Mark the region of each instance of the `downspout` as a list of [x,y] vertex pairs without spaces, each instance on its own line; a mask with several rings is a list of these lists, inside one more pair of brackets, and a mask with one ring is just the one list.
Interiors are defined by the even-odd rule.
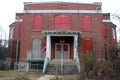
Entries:
[[19,40],[17,40],[16,49],[16,60],[14,61],[18,62],[18,50],[19,44]]

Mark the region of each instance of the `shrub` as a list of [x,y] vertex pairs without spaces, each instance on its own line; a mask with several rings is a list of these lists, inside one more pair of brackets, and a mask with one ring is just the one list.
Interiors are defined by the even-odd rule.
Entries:
[[97,61],[95,54],[86,54],[82,55],[80,59],[81,59],[81,64],[83,65],[82,69],[83,67],[83,71],[90,72],[88,71],[92,70]]
[[94,67],[93,71],[94,77],[95,80],[118,80],[118,79],[117,75],[112,66],[112,63],[103,61],[100,62],[100,60]]

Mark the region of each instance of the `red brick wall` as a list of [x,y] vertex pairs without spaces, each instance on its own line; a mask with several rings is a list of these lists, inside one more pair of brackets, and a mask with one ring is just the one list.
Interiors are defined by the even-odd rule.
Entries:
[[[102,20],[104,19],[108,19],[110,18],[109,15],[95,14],[64,14],[30,14],[24,13],[26,14],[18,14],[15,16],[19,16],[20,19],[23,19],[22,26],[22,34],[20,38],[20,60],[26,59],[27,52],[28,50],[32,50],[32,43],[33,39],[37,38],[42,40],[43,43],[45,43],[45,35],[40,31],[35,31],[33,30],[34,16],[37,15],[41,15],[43,19],[42,20],[42,30],[54,30],[54,17],[57,15],[67,15],[71,17],[71,30],[78,30],[82,31],[82,33],[79,37],[79,44],[78,42],[79,48],[79,57],[82,53],[83,55],[83,40],[86,38],[91,38],[93,42],[93,51],[97,56],[98,59],[103,58],[104,58],[104,37],[102,33],[102,29],[103,25]],[[95,7],[100,7],[100,5],[84,4],[64,4],[64,7],[60,7],[62,8],[67,9],[77,10],[75,9],[88,10],[94,10],[97,8]],[[58,5],[61,6],[61,4],[42,4],[38,5],[37,3],[36,5],[30,4],[32,5],[26,5],[24,6],[29,6],[29,9],[32,10],[49,9],[59,9]],[[90,31],[84,31],[83,28],[83,23],[82,19],[84,15],[89,15],[91,17],[92,25],[92,30]],[[16,25],[15,29],[14,38],[16,38],[17,40],[19,25]],[[106,23],[108,27],[108,29],[111,29],[111,25],[108,23]],[[110,36],[106,39],[111,39],[112,37],[111,33],[110,35],[108,34]],[[65,6],[65,5],[68,7],[64,8]]]
[[30,10],[49,10],[54,9],[52,10],[59,9],[67,10],[65,9],[69,10],[73,9],[71,10],[78,10],[76,9],[81,10],[96,10],[96,8],[100,7],[101,9],[101,6],[100,5],[86,4],[79,4],[69,3],[71,4],[67,3],[69,4],[65,3],[49,3],[45,4],[29,4],[24,6],[26,7]]

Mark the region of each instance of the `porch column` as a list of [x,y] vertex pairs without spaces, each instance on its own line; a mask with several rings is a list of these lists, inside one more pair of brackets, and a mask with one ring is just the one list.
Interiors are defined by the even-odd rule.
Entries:
[[78,35],[74,35],[74,59],[75,61],[78,55]]
[[51,39],[49,34],[47,35],[45,36],[47,36],[46,45],[46,55],[50,60],[51,58]]

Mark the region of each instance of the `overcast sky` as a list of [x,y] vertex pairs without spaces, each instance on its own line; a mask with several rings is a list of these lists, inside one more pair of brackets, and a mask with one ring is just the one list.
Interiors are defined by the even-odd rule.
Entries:
[[[6,32],[8,36],[9,30],[9,25],[13,22],[15,21],[15,13],[18,12],[22,12],[23,10],[23,2],[39,2],[43,1],[41,2],[46,1],[44,2],[49,1],[59,1],[74,2],[88,2],[86,3],[91,2],[89,3],[94,2],[102,2],[102,11],[104,12],[108,12],[112,13],[118,11],[120,12],[120,0],[1,0],[0,5],[0,12],[1,10],[0,15],[0,37],[2,33],[3,35],[5,31]],[[120,21],[119,23],[116,21],[112,19],[112,20],[116,25],[120,25]]]

